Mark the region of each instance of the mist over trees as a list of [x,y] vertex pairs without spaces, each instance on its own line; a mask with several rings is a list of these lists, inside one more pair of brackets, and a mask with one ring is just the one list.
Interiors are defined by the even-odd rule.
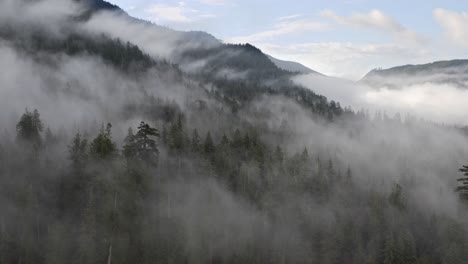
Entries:
[[[177,56],[166,58],[156,56],[142,45],[114,36],[111,31],[98,33],[84,30],[82,26],[104,21],[101,13],[91,14],[80,8],[70,21],[68,13],[37,25],[23,22],[37,20],[34,11],[21,19],[8,19],[8,26],[1,27],[0,64],[5,73],[0,75],[0,263],[370,263],[464,263],[468,259],[467,178],[468,135],[462,128],[423,121],[413,117],[353,110],[290,81],[293,74],[279,69],[259,50],[250,45],[178,46]],[[151,34],[170,34],[154,25],[138,24],[131,27],[144,28]],[[57,36],[50,32],[62,18],[65,30]],[[13,30],[20,25],[28,29],[21,34]],[[55,0],[37,1],[49,7]],[[178,33],[170,39],[185,40]]]

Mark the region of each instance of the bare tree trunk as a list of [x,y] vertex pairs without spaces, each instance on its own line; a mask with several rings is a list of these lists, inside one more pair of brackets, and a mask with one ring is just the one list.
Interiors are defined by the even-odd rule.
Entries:
[[[116,228],[115,225],[112,229],[111,240],[109,247],[108,253],[108,257],[107,264],[111,264],[112,262],[112,255],[113,241],[114,233]],[[113,206],[114,216],[116,215],[117,211],[117,191],[115,191],[114,196],[114,201]]]
[[109,252],[108,257],[107,264],[111,264],[112,262],[112,242],[109,247]]
[[171,216],[171,207],[170,194],[168,191],[167,198],[167,218],[169,218],[170,220]]

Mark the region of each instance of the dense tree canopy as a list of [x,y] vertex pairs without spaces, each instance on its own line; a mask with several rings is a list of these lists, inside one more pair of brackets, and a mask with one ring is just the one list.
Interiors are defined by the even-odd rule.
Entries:
[[[58,137],[55,141],[44,141],[44,148],[38,149],[38,162],[34,169],[24,166],[19,170],[17,160],[1,162],[2,180],[15,173],[16,181],[9,184],[1,199],[15,201],[16,210],[8,212],[10,221],[0,218],[0,263],[67,263],[71,258],[73,263],[152,263],[156,262],[191,263],[462,263],[467,257],[468,235],[465,228],[455,219],[442,215],[426,215],[418,212],[408,193],[411,189],[397,183],[385,193],[379,193],[355,180],[356,176],[351,167],[332,157],[323,156],[306,146],[296,153],[288,153],[281,145],[270,145],[264,141],[258,131],[239,128],[226,133],[207,132],[202,140],[198,129],[187,126],[188,117],[179,112],[172,120],[159,122],[159,127],[170,127],[162,139],[157,128],[141,121],[136,134],[130,128],[121,150],[111,137],[111,124],[100,129],[89,144],[86,136],[79,134],[68,140],[68,165],[60,169],[47,159],[49,144],[57,144]],[[23,147],[22,140],[38,141],[42,125],[38,111],[26,112],[17,125],[18,141],[2,147],[3,153]],[[237,218],[247,210],[230,204],[231,199],[241,199],[249,203],[249,208],[259,213],[260,220]],[[253,238],[239,236],[249,224],[255,226]],[[466,178],[462,178],[458,189],[462,198],[466,198]],[[329,216],[307,216],[311,208]],[[201,184],[200,193],[196,192],[184,185]],[[185,211],[187,206],[194,206],[202,211]],[[249,223],[230,222],[229,216]],[[215,207],[224,202],[228,202],[228,209]],[[225,216],[216,215],[216,210],[222,210]],[[461,171],[468,174],[466,165]],[[317,217],[326,217],[318,222]]]

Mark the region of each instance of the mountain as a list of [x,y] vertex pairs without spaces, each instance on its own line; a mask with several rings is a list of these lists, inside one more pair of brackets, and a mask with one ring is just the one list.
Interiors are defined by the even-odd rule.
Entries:
[[[454,191],[458,167],[468,158],[468,138],[455,127],[439,126],[421,120],[378,114],[373,119],[365,109],[357,112],[315,92],[335,86],[336,91],[343,92],[343,81],[318,74],[298,74],[281,68],[259,49],[251,44],[227,45],[205,32],[181,32],[137,19],[103,1],[71,2],[60,0],[0,0],[0,169],[0,263],[42,264],[57,263],[215,263],[219,264],[252,263],[461,263],[468,258],[467,210]],[[297,83],[297,78],[310,78],[308,88]]]
[[303,74],[317,74],[322,75],[322,74],[311,69],[297,62],[280,60],[269,55],[267,55],[268,57],[278,68],[292,72],[295,72]]
[[425,83],[450,84],[464,89],[468,89],[468,60],[459,60],[438,61],[426,64],[414,65],[407,65],[399,66],[387,69],[375,69],[366,74],[359,82],[372,85],[382,85],[394,88],[404,85],[411,85]]
[[[181,68],[190,69],[193,64],[200,64],[203,60],[203,64],[210,66],[210,68],[203,71],[207,72],[211,72],[214,65],[218,65],[216,71],[220,73],[212,76],[222,76],[227,72],[234,70],[244,72],[249,72],[250,75],[258,74],[257,69],[281,72],[286,71],[293,73],[318,73],[298,63],[289,61],[285,61],[274,58],[264,53],[256,48],[251,50],[252,45],[236,45],[224,44],[219,40],[210,34],[202,31],[177,31],[142,20],[131,17],[126,14],[122,14],[134,23],[140,23],[162,32],[165,38],[172,38],[178,40],[172,46],[180,48],[173,53],[170,60],[177,64],[189,64]],[[75,0],[78,1],[83,1],[94,11],[123,11],[118,7],[102,0]],[[226,67],[226,59],[228,57],[231,65],[239,62],[243,60],[243,64],[233,68]],[[248,65],[244,63],[248,61],[255,61],[256,65]],[[223,58],[223,61],[213,61]],[[250,54],[255,57],[249,59]],[[274,63],[267,62],[267,58]],[[259,52],[251,53],[255,50]],[[211,63],[206,63],[208,59]]]
[[83,4],[88,6],[91,10],[96,11],[108,10],[109,11],[123,11],[121,8],[116,5],[113,4],[103,0],[73,0],[75,1]]

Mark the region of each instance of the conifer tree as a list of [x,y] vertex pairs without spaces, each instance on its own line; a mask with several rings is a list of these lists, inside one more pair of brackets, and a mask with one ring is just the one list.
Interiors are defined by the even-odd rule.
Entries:
[[195,153],[198,153],[200,150],[200,142],[201,140],[197,129],[194,129],[192,133],[191,144],[191,151]]
[[205,139],[203,147],[204,153],[205,155],[210,156],[214,154],[215,150],[215,149],[212,137],[210,132],[208,132]]
[[93,158],[97,160],[103,160],[108,159],[115,155],[117,151],[116,145],[115,144],[112,140],[111,131],[112,126],[109,122],[104,130],[103,126],[98,136],[91,142],[90,147],[90,153]]
[[465,176],[456,180],[461,183],[461,186],[457,186],[456,190],[459,194],[461,199],[468,200],[468,166],[463,166],[460,170],[464,175]]
[[26,109],[24,114],[21,116],[20,121],[16,124],[17,138],[20,142],[28,143],[32,144],[38,147],[42,144],[41,132],[43,131],[43,125],[38,111],[36,108],[32,113]]
[[73,168],[75,172],[81,172],[83,169],[88,157],[88,150],[87,152],[88,143],[86,139],[82,138],[81,134],[78,133],[74,138],[71,146],[69,146],[69,158],[72,163],[72,168]]
[[158,130],[150,126],[142,121],[139,126],[137,134],[135,136],[130,130],[126,140],[126,144],[124,147],[124,154],[127,159],[133,161],[135,160],[140,161],[149,166],[157,167],[159,151],[157,145],[156,139],[160,136]]

